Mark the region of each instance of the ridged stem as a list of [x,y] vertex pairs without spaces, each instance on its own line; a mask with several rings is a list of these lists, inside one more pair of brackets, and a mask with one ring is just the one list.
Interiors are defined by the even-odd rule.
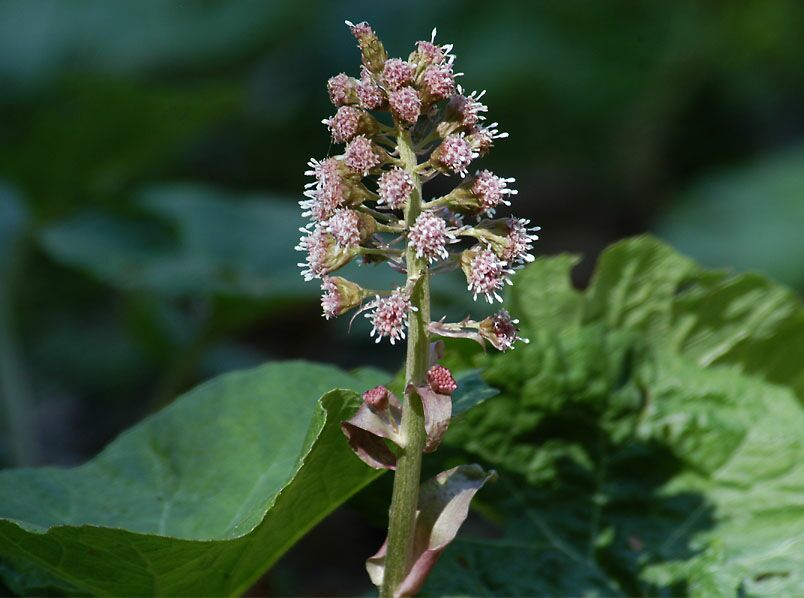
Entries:
[[[411,564],[423,449],[425,442],[424,418],[420,399],[416,394],[407,393],[405,399],[401,425],[403,434],[407,441],[398,458],[389,517],[389,526],[384,578],[380,594],[382,598],[392,598],[404,579]],[[414,250],[409,247],[406,253],[408,282],[416,280],[411,295],[411,305],[419,310],[410,313],[406,363],[406,385],[419,386],[425,382],[429,356],[429,344],[427,330],[430,318],[429,272],[426,261],[416,257]],[[417,160],[409,132],[402,128],[398,136],[398,151],[405,168],[413,180],[414,188],[405,211],[405,222],[409,228],[421,212],[422,199],[420,178],[416,172]]]

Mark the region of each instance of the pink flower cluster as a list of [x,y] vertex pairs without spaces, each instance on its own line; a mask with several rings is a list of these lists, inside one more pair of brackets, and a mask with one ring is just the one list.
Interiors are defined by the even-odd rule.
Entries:
[[[319,160],[311,159],[306,174],[313,178],[304,190],[303,216],[309,219],[297,248],[305,254],[301,269],[306,280],[322,279],[322,314],[330,319],[356,307],[365,312],[377,341],[387,338],[392,343],[405,338],[409,315],[417,309],[411,302],[414,279],[390,292],[369,290],[330,274],[358,257],[367,263],[387,263],[403,273],[411,262],[435,273],[461,267],[473,298],[484,297],[488,302],[502,301],[501,293],[516,269],[533,260],[532,251],[538,227],[531,227],[528,220],[511,217],[491,220],[497,210],[509,207],[517,191],[510,186],[515,180],[498,176],[488,170],[474,170],[473,164],[508,134],[499,132],[497,123],[486,124],[485,91],[466,93],[458,82],[452,45],[435,43],[435,29],[430,41],[419,41],[408,57],[389,57],[381,41],[367,23],[348,24],[360,47],[362,62],[357,76],[340,73],[327,80],[327,91],[336,113],[323,120],[340,152]],[[518,340],[516,324],[504,310],[476,325],[471,334],[490,340],[495,347],[506,350]],[[444,196],[428,198],[422,194],[422,185],[438,175],[457,176],[458,185]],[[467,327],[446,325],[438,330],[453,336]],[[439,380],[429,382],[447,390],[448,380]],[[379,119],[378,111],[391,115]],[[405,155],[400,140],[405,140]]]
[[426,375],[428,384],[433,391],[440,394],[451,395],[457,388],[457,383],[448,369],[440,365],[433,365],[428,371]]
[[450,258],[447,249],[447,244],[457,242],[457,237],[450,230],[445,220],[432,211],[425,211],[420,214],[408,232],[408,243],[415,251],[417,257],[427,259],[428,263],[431,263],[439,258],[444,259]]
[[370,336],[376,336],[376,343],[387,337],[393,346],[397,340],[405,339],[409,312],[418,310],[411,305],[410,298],[405,289],[396,289],[390,296],[386,297],[377,296],[372,305],[374,311],[366,314],[372,325]]

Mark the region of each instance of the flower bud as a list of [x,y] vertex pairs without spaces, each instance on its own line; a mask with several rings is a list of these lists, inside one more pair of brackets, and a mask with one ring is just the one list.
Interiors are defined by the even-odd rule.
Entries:
[[380,385],[364,392],[362,396],[364,402],[372,412],[376,413],[384,411],[388,408],[390,391],[384,386]]
[[479,322],[478,331],[482,338],[489,341],[495,348],[501,351],[505,351],[513,348],[514,344],[518,339],[528,344],[529,340],[518,336],[519,330],[517,326],[520,320],[512,319],[506,310],[500,310],[498,313]]
[[332,217],[325,222],[325,228],[335,239],[338,245],[343,248],[353,248],[358,246],[372,236],[376,231],[376,222],[373,217],[367,214],[344,208],[336,209]]
[[436,393],[444,395],[450,395],[457,389],[457,384],[449,370],[441,365],[434,365],[427,371],[427,380],[430,387]]
[[321,287],[323,294],[321,300],[323,315],[327,320],[338,316],[358,306],[369,294],[359,285],[344,278],[335,276],[324,276]]
[[440,65],[446,62],[452,63],[455,58],[454,55],[449,54],[453,47],[451,44],[443,45],[439,45],[435,44],[436,30],[434,27],[429,41],[419,41],[417,42],[415,51],[410,54],[409,61],[415,65],[417,76],[423,73],[426,68],[432,65]]
[[444,64],[434,65],[427,67],[422,76],[422,86],[424,93],[424,100],[427,104],[445,99],[453,94],[455,90],[455,76],[452,65],[449,62]]
[[313,159],[308,163],[310,169],[304,173],[315,177],[315,181],[307,184],[304,194],[308,199],[299,202],[304,211],[302,215],[311,218],[317,222],[322,222],[332,217],[336,209],[343,207],[355,207],[361,204],[372,195],[360,180],[360,176],[352,171],[343,161],[335,158],[328,158],[321,161]]
[[405,124],[411,125],[416,123],[421,113],[422,101],[418,92],[413,87],[403,87],[390,93],[388,99],[391,110],[396,119]]
[[310,280],[321,277],[344,266],[358,253],[357,248],[344,248],[339,246],[334,236],[328,232],[323,225],[319,224],[310,229],[306,228],[299,229],[304,233],[295,249],[306,253],[305,262],[297,264],[302,268],[302,274],[305,280]]
[[322,121],[330,130],[334,143],[344,143],[349,141],[360,134],[371,137],[379,131],[379,123],[372,116],[362,109],[351,106],[341,106],[335,115]]
[[479,223],[473,230],[478,239],[484,242],[503,260],[509,263],[518,263],[530,262],[535,259],[530,252],[533,248],[533,241],[538,240],[538,236],[531,233],[539,230],[539,227],[528,227],[530,220],[512,218],[508,217],[494,220],[485,220]]
[[415,68],[413,64],[402,60],[398,58],[393,58],[386,61],[383,68],[382,79],[387,89],[392,91],[408,85],[412,83]]
[[460,266],[466,277],[469,291],[473,293],[473,300],[480,294],[485,295],[487,301],[492,304],[495,299],[501,302],[504,301],[498,292],[507,284],[511,285],[510,275],[514,273],[509,267],[507,263],[502,260],[490,249],[479,245],[462,252],[460,260]]
[[494,140],[508,137],[508,133],[497,130],[498,123],[494,122],[487,126],[474,128],[472,132],[467,136],[467,140],[472,148],[479,156],[483,156],[487,154],[493,146]]
[[383,149],[364,135],[358,135],[351,140],[347,145],[344,154],[344,163],[354,172],[366,177],[371,170],[379,166],[385,162],[387,154]]
[[465,177],[467,173],[467,169],[472,160],[478,157],[478,153],[474,150],[466,137],[463,133],[448,135],[437,148],[431,153],[430,160],[434,167],[443,172],[448,174],[455,173]]
[[346,21],[347,25],[358,42],[359,47],[361,51],[363,64],[372,72],[377,74],[381,73],[388,57],[383,45],[373,30],[366,21],[356,24]]
[[490,220],[484,220],[480,222],[472,229],[473,235],[493,249],[497,255],[501,257],[506,245],[507,237],[509,230],[508,219],[506,218]]
[[361,77],[356,86],[356,93],[359,105],[366,110],[378,110],[383,108],[386,103],[386,98],[382,89],[375,81],[370,71],[365,66],[361,66]]
[[385,204],[392,209],[400,209],[404,208],[414,188],[413,180],[408,172],[401,168],[397,167],[383,173],[378,180],[378,189],[379,197],[378,204]]
[[331,101],[337,107],[354,104],[358,102],[358,96],[356,92],[357,81],[353,78],[348,76],[344,73],[340,73],[328,79],[327,86],[328,93]]
[[431,65],[439,65],[445,62],[446,56],[442,49],[431,41],[419,41],[416,45],[416,50],[409,56],[409,61],[416,65],[418,70],[422,71],[427,67]]

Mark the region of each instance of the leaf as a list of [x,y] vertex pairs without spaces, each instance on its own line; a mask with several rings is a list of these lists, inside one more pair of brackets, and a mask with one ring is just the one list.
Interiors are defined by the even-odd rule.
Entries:
[[23,465],[35,461],[37,445],[34,433],[35,429],[31,385],[16,337],[18,324],[15,318],[15,301],[20,281],[26,269],[25,257],[29,238],[30,216],[21,196],[14,187],[0,179],[0,429],[2,433],[0,440],[0,463],[11,462]]
[[[298,272],[298,254],[293,248],[302,221],[297,208],[290,203],[261,196],[238,197],[203,186],[176,184],[150,188],[142,192],[138,204],[157,219],[142,220],[137,227],[130,221],[88,212],[71,220],[48,227],[41,234],[41,243],[54,259],[85,270],[99,278],[123,289],[142,289],[175,296],[196,293],[212,293],[260,298],[284,299],[318,294],[315,286],[304,283]],[[173,235],[166,224],[176,230]]]
[[[735,169],[709,176],[693,185],[677,202],[673,202],[658,224],[657,230],[665,238],[706,265],[714,267],[732,266],[741,270],[753,269],[768,273],[780,281],[798,288],[804,287],[804,271],[797,256],[804,256],[804,237],[799,229],[804,216],[804,147],[798,146]],[[747,244],[745,239],[755,239]]]
[[0,266],[7,267],[6,261],[11,256],[13,247],[17,242],[20,235],[25,228],[28,218],[27,211],[24,207],[21,199],[15,189],[10,186],[4,181],[0,181]]
[[[618,243],[603,254],[590,287],[582,293],[559,281],[562,270],[567,280],[573,260],[565,257],[540,259],[520,273],[511,293],[511,308],[524,307],[523,333],[532,343],[503,354],[476,354],[468,359],[501,394],[453,424],[446,442],[453,451],[500,471],[500,483],[484,492],[483,513],[488,520],[484,536],[460,536],[444,555],[425,587],[425,594],[516,595],[796,595],[804,585],[804,439],[804,412],[801,401],[801,352],[795,351],[803,307],[794,294],[755,275],[730,276],[705,270],[654,239],[643,237]],[[552,318],[541,313],[581,313],[582,317]],[[537,296],[544,309],[526,301]]]
[[0,472],[0,576],[14,592],[32,594],[47,592],[114,595],[210,595],[242,593],[312,526],[378,475],[353,457],[339,429],[339,421],[354,412],[360,400],[356,392],[331,388],[358,388],[387,379],[365,373],[358,379],[327,366],[288,361],[219,377],[178,399],[174,404],[121,435],[95,459],[76,469],[43,468]]
[[[334,387],[363,390],[388,380],[388,373],[366,367],[348,375],[333,367],[289,361],[222,376],[179,398],[170,406],[121,435],[97,457],[81,467],[70,469],[49,468],[0,471],[0,579],[15,592],[24,594],[181,595],[241,594],[302,536],[340,504],[379,475],[353,456],[338,426],[359,407],[362,398],[353,390],[328,390]],[[458,378],[469,382],[455,391],[463,394],[465,409],[494,393],[472,372]]]
[[34,7],[25,1],[11,0],[0,5],[0,73],[12,91],[19,87],[25,89],[61,75],[76,56],[80,56],[82,69],[107,73],[134,73],[159,69],[184,68],[207,64],[212,59],[221,60],[254,46],[268,30],[281,28],[284,6],[279,2],[253,7],[248,12],[232,5],[193,7],[155,4],[146,8],[134,0],[120,1],[113,7],[101,1],[84,0],[74,7],[66,7],[58,3],[49,3],[44,7]]
[[499,394],[497,390],[488,386],[483,380],[480,374],[480,371],[475,369],[459,372],[455,377],[458,386],[452,395],[452,412],[454,417],[459,416],[485,401]]
[[6,113],[5,144],[0,147],[0,160],[7,175],[17,182],[35,201],[29,202],[38,222],[47,221],[74,212],[78,206],[104,205],[117,209],[126,204],[122,196],[141,181],[165,176],[165,170],[185,157],[189,148],[197,145],[214,126],[236,112],[242,101],[242,92],[230,84],[217,82],[184,88],[173,85],[148,85],[137,82],[75,76],[67,78],[43,97],[25,102]]

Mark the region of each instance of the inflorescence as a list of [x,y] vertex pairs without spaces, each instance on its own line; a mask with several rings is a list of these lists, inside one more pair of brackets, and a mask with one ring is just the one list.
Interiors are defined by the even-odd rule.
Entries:
[[[329,275],[358,257],[369,263],[387,263],[397,271],[405,272],[405,251],[409,247],[437,273],[460,267],[466,278],[467,288],[474,298],[483,297],[490,303],[503,300],[500,293],[516,269],[533,260],[531,253],[539,228],[530,226],[529,220],[507,217],[492,219],[500,206],[510,206],[513,178],[502,178],[485,169],[471,172],[473,163],[492,148],[496,140],[507,137],[495,123],[486,124],[487,106],[481,102],[485,92],[466,93],[457,82],[451,45],[436,45],[434,31],[430,41],[420,41],[407,59],[390,58],[368,23],[348,24],[361,49],[362,63],[358,79],[342,72],[328,80],[327,90],[337,112],[324,121],[335,144],[345,144],[342,154],[310,162],[306,173],[314,179],[304,187],[303,215],[309,219],[297,248],[305,254],[301,272],[306,280],[321,279],[323,315],[329,320],[359,306],[373,325],[371,337],[393,343],[405,337],[409,313],[417,309],[409,302],[412,283],[389,291],[370,291],[349,280]],[[467,319],[459,323],[436,322],[430,325],[431,335],[469,337],[502,350],[510,349],[519,338],[516,320],[504,310],[479,322]],[[415,190],[414,175],[422,184],[440,175],[457,175],[460,181],[450,193],[421,203],[422,211],[409,227],[405,222],[406,207]],[[409,134],[419,161],[415,171],[409,173],[401,159],[396,137],[403,131]],[[390,113],[390,119],[379,114]]]

